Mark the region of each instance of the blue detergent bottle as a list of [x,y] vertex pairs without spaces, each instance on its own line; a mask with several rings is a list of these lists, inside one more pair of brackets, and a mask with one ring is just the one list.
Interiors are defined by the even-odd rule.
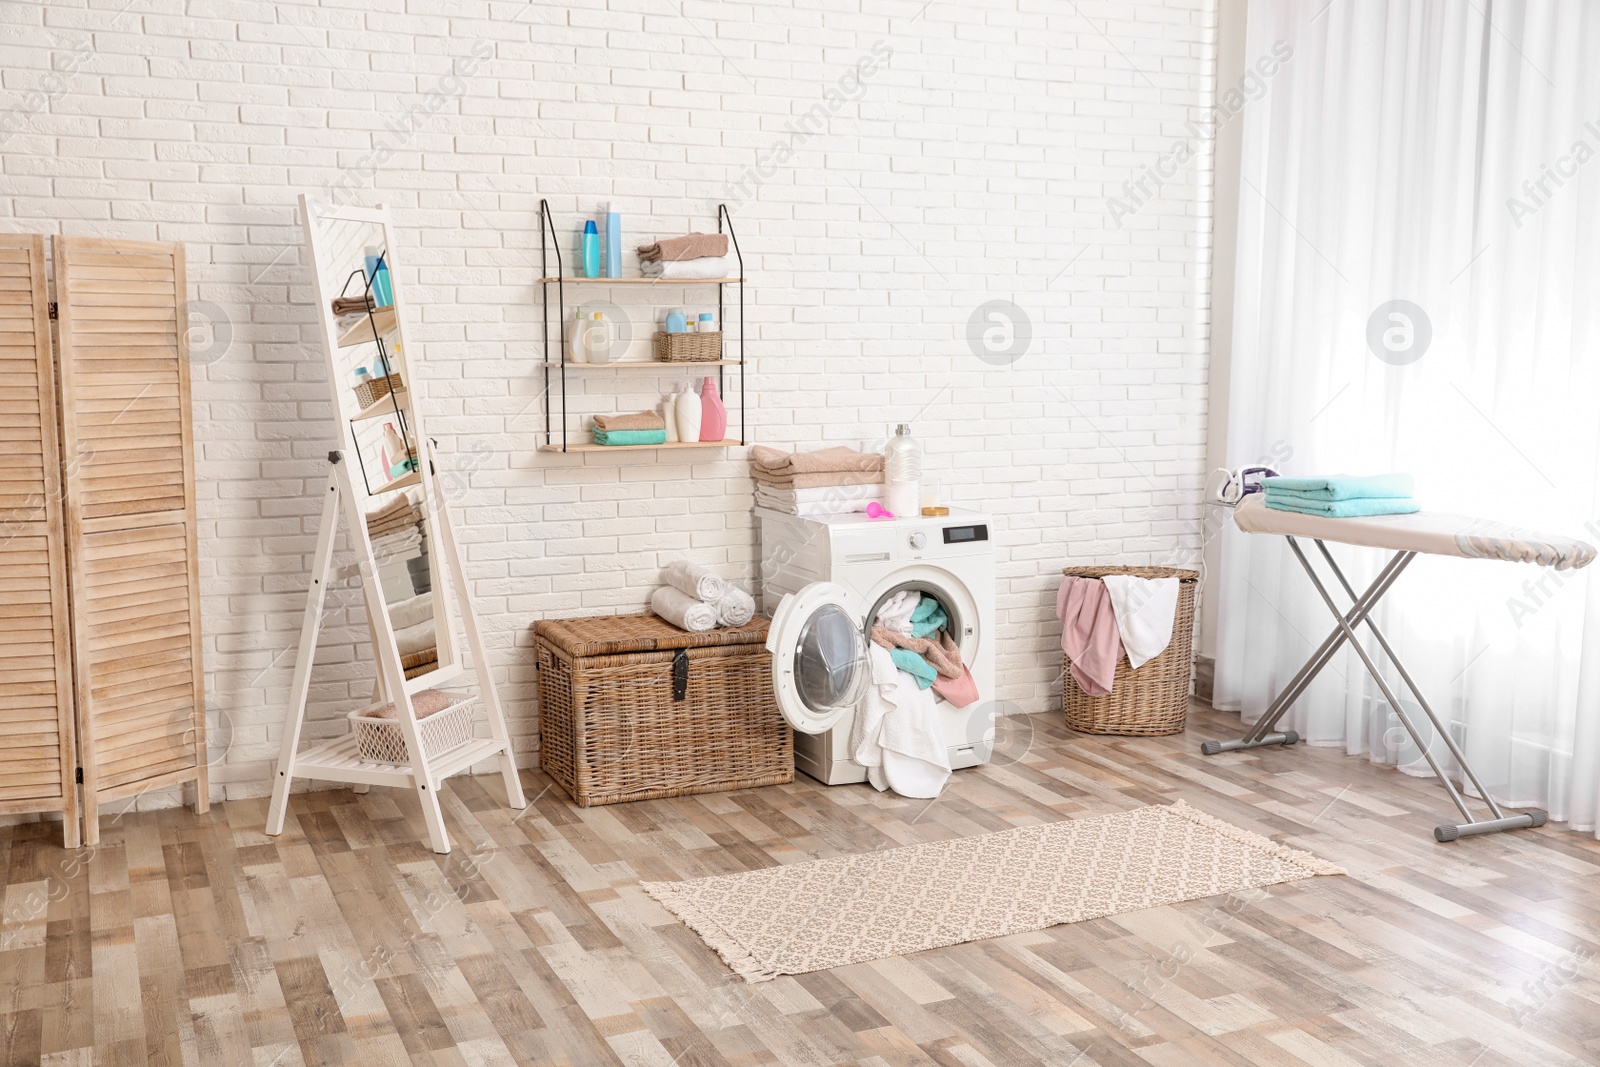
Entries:
[[595,220],[587,220],[582,238],[582,256],[584,276],[588,278],[596,278],[600,276],[600,240]]

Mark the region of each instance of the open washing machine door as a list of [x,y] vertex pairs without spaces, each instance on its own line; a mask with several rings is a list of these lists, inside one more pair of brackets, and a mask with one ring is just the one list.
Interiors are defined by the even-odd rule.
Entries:
[[774,694],[781,712],[796,731],[813,735],[827,731],[858,703],[871,676],[864,625],[864,608],[850,591],[834,583],[817,582],[784,596],[774,613],[769,627],[766,648],[771,653]]

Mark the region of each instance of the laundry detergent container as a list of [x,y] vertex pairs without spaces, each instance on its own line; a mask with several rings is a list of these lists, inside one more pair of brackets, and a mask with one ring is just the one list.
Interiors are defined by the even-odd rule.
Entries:
[[1200,574],[1195,570],[1154,566],[1089,566],[1063,568],[1066,576],[1101,578],[1115,574],[1147,579],[1175,577],[1180,583],[1171,641],[1159,656],[1134,671],[1124,654],[1117,664],[1111,693],[1100,696],[1086,695],[1070,674],[1070,658],[1063,654],[1063,706],[1067,727],[1085,733],[1131,736],[1159,736],[1181,732],[1185,727],[1191,685],[1193,617]]
[[766,640],[768,620],[758,617],[746,625],[690,634],[653,615],[618,615],[535,622],[534,639],[539,704],[541,768],[582,807],[792,782],[794,773],[793,733],[775,704]]

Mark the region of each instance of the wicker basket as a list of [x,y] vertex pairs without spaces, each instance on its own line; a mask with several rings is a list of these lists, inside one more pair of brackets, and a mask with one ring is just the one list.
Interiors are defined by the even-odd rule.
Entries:
[[794,780],[793,737],[774,700],[769,659],[764,647],[768,621],[759,617],[745,626],[695,633],[685,632],[651,614],[540,621],[533,627],[539,704],[541,768],[582,807],[786,783]]
[[673,333],[657,332],[654,336],[654,351],[656,360],[667,362],[713,362],[721,359],[722,347],[722,332]]
[[359,408],[364,409],[391,393],[391,376],[384,376],[370,379],[355,386],[354,391],[357,398]]
[[1191,654],[1195,597],[1199,579],[1198,571],[1167,567],[1102,566],[1064,568],[1063,575],[1089,578],[1122,575],[1144,578],[1178,577],[1180,585],[1171,641],[1159,656],[1134,671],[1125,656],[1117,663],[1111,694],[1092,696],[1083,693],[1069,672],[1070,659],[1063,654],[1063,706],[1067,727],[1083,733],[1135,736],[1158,736],[1179,733],[1185,728],[1192,674]]
[[[413,696],[413,704],[426,706],[427,698],[433,695],[445,702],[454,702],[418,721],[418,731],[426,758],[434,758],[464,744],[473,738],[473,708],[477,701],[476,695],[460,697],[433,690],[425,690]],[[348,717],[355,735],[358,755],[363,761],[399,765],[411,763],[403,730],[396,719],[371,714],[383,705],[373,705],[349,713]]]

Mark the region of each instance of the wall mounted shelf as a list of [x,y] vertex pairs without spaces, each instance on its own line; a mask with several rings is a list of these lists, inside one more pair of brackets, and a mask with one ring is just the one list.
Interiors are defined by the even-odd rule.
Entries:
[[337,347],[343,348],[371,342],[383,335],[393,332],[397,319],[395,310],[392,306],[373,310],[338,337]]
[[[544,385],[545,439],[539,452],[580,453],[719,448],[747,445],[746,420],[745,273],[741,250],[725,203],[717,206],[718,233],[726,232],[738,268],[737,277],[698,279],[575,277],[566,275],[557,231],[547,200],[540,200],[541,253],[542,345],[541,371]],[[625,361],[603,364],[576,363],[568,361],[566,287],[689,287],[715,284],[718,304],[717,321],[723,333],[724,357],[731,338],[737,337],[737,358],[703,362]],[[574,432],[568,409],[568,372],[650,369],[663,376],[680,376],[715,366],[719,392],[728,404],[730,431],[735,413],[725,385],[727,368],[738,368],[738,438],[709,442],[672,442],[656,445],[602,445],[591,443],[582,428]],[[738,334],[729,331],[726,318],[730,285],[737,286]],[[555,296],[556,324],[553,330],[550,319],[552,292]],[[549,272],[552,249],[556,274]]]

